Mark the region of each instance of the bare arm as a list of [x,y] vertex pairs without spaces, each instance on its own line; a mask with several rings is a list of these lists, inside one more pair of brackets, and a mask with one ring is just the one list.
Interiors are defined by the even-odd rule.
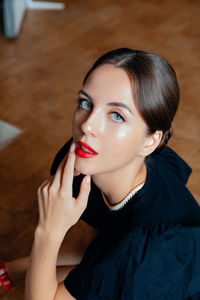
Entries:
[[[74,172],[75,154],[73,149],[69,155],[65,163],[60,165],[53,180],[48,180],[39,188],[38,193],[39,215],[39,222],[35,232],[35,236],[34,240],[28,269],[26,278],[25,299],[28,300],[55,300],[62,284],[59,286],[56,276],[56,268],[58,253],[64,237],[71,227],[76,224],[86,207],[90,189],[90,179],[87,183],[86,179],[91,177],[84,177],[81,184],[79,194],[76,200],[72,195],[72,188]],[[66,299],[74,299],[70,296],[72,298],[66,297]],[[70,295],[66,290],[65,294]]]
[[65,238],[60,248],[57,260],[57,266],[61,266],[76,265],[80,263],[83,257],[85,252],[89,245],[92,241],[97,235],[98,231],[88,224],[81,220],[80,220],[72,227],[71,227],[67,233]]
[[98,234],[98,231],[80,219],[69,231],[67,234],[65,239],[61,246],[58,256],[57,261],[57,280],[59,283],[63,281],[67,276],[70,271],[76,267],[76,265],[80,263],[83,257],[85,252],[89,245]]
[[[80,263],[84,255],[85,251],[94,238],[98,235],[98,231],[80,219],[75,225],[70,228],[65,237],[59,251],[57,259],[57,278],[59,282],[63,280],[66,276],[64,275],[68,274],[68,270],[69,270],[68,266],[74,266]],[[13,280],[17,279],[25,275],[28,267],[30,257],[26,256],[10,261],[6,263],[6,269],[10,276]]]

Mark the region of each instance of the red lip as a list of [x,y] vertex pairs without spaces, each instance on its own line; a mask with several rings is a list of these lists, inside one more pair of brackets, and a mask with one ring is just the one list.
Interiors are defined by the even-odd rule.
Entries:
[[[75,152],[78,156],[85,158],[90,158],[96,156],[98,153],[92,148],[87,144],[80,141],[78,143],[77,141],[77,146]],[[81,146],[86,148],[87,149],[92,152],[92,153],[85,151],[82,149],[81,150]]]

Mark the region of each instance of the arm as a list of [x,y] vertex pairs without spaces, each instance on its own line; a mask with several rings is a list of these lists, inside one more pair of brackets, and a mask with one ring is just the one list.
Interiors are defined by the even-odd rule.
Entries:
[[41,232],[35,231],[35,239],[33,245],[26,281],[26,288],[25,299],[30,300],[35,299],[39,300],[41,299],[50,300],[54,300],[63,299],[70,300],[74,299],[64,286],[63,282],[58,284],[56,273],[56,262],[58,251],[59,244],[57,240],[49,240],[49,236],[46,240]]
[[68,232],[65,239],[60,248],[57,260],[57,278],[58,282],[61,282],[67,277],[68,273],[80,263],[83,257],[85,252],[89,245],[97,235],[98,231],[80,219]]
[[[76,157],[74,151],[72,151],[65,162],[60,165],[53,180],[49,180],[43,183],[43,184],[38,191],[39,215],[39,222],[35,232],[35,236],[32,249],[26,280],[25,299],[28,300],[54,300],[62,284],[58,288],[58,283],[56,277],[56,267],[58,252],[65,235],[74,224],[76,224],[86,207],[90,189],[90,179],[88,182],[84,179],[91,177],[84,177],[80,187],[80,192],[76,200],[72,195],[72,188],[75,158]],[[65,294],[71,295],[66,291]],[[70,296],[72,300],[74,298]]]
[[80,263],[83,257],[85,252],[89,245],[96,236],[97,236],[98,232],[97,230],[80,219],[73,227],[71,227],[67,233],[65,238],[60,248],[57,260],[57,266],[63,266],[76,265]]
[[[59,282],[65,278],[69,271],[70,267],[74,266],[80,263],[88,246],[97,235],[98,231],[80,219],[76,224],[69,229],[64,240],[60,247],[57,259],[57,278]],[[26,256],[10,261],[5,264],[6,270],[10,276],[14,280],[19,278],[22,276],[24,276],[29,264],[30,257]]]

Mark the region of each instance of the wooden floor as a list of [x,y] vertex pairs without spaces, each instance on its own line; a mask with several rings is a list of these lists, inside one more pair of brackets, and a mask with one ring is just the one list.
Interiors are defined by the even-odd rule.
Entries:
[[[12,259],[29,253],[32,241],[34,228],[37,222],[37,209],[36,192],[37,188],[49,175],[50,166],[55,153],[71,135],[71,127],[72,113],[75,107],[76,94],[81,85],[84,74],[99,55],[108,50],[119,47],[128,47],[150,51],[157,53],[169,60],[177,72],[181,88],[181,103],[176,119],[176,126],[174,135],[170,142],[170,146],[174,149],[192,166],[193,170],[188,186],[200,204],[200,91],[200,2],[196,0],[169,0],[165,1],[155,0],[111,0],[107,1],[99,0],[66,0],[66,11],[27,11],[19,38],[14,40],[8,40],[0,35],[0,119],[8,122],[23,130],[23,134],[5,148],[0,151],[0,167],[1,189],[0,212],[0,258],[6,260]],[[18,280],[16,289],[8,293],[0,292],[1,300],[23,299],[24,281]]]

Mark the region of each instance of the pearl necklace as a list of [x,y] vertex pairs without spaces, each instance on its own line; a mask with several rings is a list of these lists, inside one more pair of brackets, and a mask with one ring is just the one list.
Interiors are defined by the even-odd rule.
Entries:
[[126,205],[129,200],[144,186],[145,182],[141,184],[130,190],[130,191],[119,203],[115,204],[109,204],[106,198],[106,197],[102,191],[101,192],[103,198],[105,203],[109,208],[110,210],[115,211],[116,211],[120,209],[125,205]]

